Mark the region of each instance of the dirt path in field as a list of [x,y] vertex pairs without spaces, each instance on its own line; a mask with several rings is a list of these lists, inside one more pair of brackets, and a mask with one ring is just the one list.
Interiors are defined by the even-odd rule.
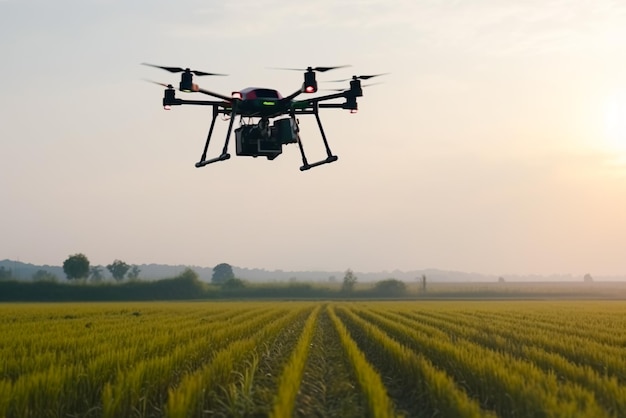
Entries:
[[312,344],[309,353],[299,394],[296,400],[294,416],[303,417],[362,417],[367,415],[367,405],[363,394],[359,388],[355,377],[346,357],[338,335],[330,320],[325,306],[321,311],[317,322]]

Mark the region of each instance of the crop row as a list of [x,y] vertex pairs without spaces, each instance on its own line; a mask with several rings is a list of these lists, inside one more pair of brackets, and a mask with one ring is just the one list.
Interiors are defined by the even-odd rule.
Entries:
[[0,417],[44,417],[77,416],[89,417],[290,416],[356,416],[555,417],[626,417],[626,362],[622,356],[626,326],[626,303],[612,303],[468,302],[250,302],[192,303],[0,305]]

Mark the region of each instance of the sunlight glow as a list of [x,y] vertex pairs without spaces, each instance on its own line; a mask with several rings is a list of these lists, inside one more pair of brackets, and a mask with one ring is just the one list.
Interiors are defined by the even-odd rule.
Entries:
[[605,112],[605,126],[606,134],[612,146],[622,151],[626,151],[626,90],[621,90],[611,96],[607,104]]

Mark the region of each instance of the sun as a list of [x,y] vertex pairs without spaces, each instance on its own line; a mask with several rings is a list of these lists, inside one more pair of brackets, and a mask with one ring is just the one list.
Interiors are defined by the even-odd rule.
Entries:
[[622,151],[626,151],[626,89],[613,93],[613,95],[608,100],[605,112],[605,127],[606,135],[612,146]]

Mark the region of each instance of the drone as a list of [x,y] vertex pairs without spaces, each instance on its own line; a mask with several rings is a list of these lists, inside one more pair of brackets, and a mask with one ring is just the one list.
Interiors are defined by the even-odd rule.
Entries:
[[[228,148],[235,120],[239,116],[239,125],[235,130],[236,156],[265,157],[271,161],[281,154],[283,145],[297,143],[302,157],[301,171],[337,161],[338,157],[331,152],[319,115],[319,109],[324,108],[344,109],[356,114],[358,109],[357,98],[363,96],[361,81],[385,74],[352,76],[350,79],[332,80],[338,82],[349,82],[349,89],[335,89],[336,93],[304,99],[296,99],[299,95],[316,93],[318,89],[316,74],[348,66],[293,68],[278,68],[283,70],[304,71],[304,81],[300,89],[284,97],[276,89],[250,87],[232,92],[230,96],[217,93],[201,88],[193,82],[193,76],[222,76],[226,74],[212,73],[178,67],[170,67],[144,63],[142,64],[165,70],[172,73],[181,73],[178,91],[189,93],[200,93],[211,96],[214,100],[189,100],[177,98],[175,88],[170,84],[154,82],[166,88],[162,102],[165,110],[170,110],[172,106],[189,105],[212,106],[212,119],[200,160],[194,165],[199,168],[213,163],[230,159]],[[313,163],[308,162],[300,136],[298,119],[299,115],[314,115],[318,125],[327,155],[325,159]],[[214,158],[206,159],[216,120],[220,114],[230,122],[221,154]],[[335,101],[343,98],[342,102]]]

